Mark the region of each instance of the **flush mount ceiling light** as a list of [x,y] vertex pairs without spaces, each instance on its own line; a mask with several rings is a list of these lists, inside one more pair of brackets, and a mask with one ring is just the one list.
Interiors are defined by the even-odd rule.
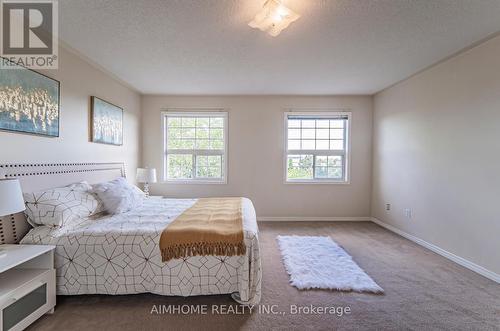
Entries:
[[267,0],[262,9],[248,25],[253,28],[257,28],[262,31],[267,32],[272,36],[276,36],[291,23],[297,20],[301,16],[299,15],[283,5],[280,0]]

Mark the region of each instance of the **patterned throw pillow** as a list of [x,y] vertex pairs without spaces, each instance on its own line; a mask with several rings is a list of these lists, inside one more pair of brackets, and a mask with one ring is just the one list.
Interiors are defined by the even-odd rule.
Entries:
[[103,211],[103,204],[90,192],[91,186],[85,182],[81,182],[64,187],[23,194],[26,205],[25,213],[30,224],[34,226],[41,225],[46,225],[56,227],[60,227],[93,215]]
[[123,177],[120,177],[111,181],[98,184],[92,186],[93,188],[92,192],[95,193],[102,202],[106,211],[111,214],[119,214],[142,206],[144,197],[144,193],[135,186],[128,183]]

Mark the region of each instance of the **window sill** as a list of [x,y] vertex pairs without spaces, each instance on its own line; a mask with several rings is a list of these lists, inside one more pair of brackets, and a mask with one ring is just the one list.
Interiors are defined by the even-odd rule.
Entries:
[[311,184],[316,185],[314,184],[325,185],[350,185],[350,181],[345,181],[325,180],[286,180],[285,179],[284,184]]

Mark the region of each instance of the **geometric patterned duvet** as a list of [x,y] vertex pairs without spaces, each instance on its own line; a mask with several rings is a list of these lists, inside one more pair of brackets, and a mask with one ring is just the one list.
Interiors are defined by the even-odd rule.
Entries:
[[22,240],[21,244],[45,244],[56,245],[55,262],[57,277],[57,295],[102,294],[131,294],[148,292],[167,296],[183,296],[229,294],[238,302],[244,304],[257,304],[261,297],[261,278],[262,274],[256,217],[252,202],[248,199],[243,199],[242,207],[243,217],[244,238],[247,249],[245,256],[198,256],[162,262],[158,243],[161,233],[166,226],[185,210],[195,203],[197,199],[167,199],[159,197],[146,198],[142,207],[122,214],[84,219],[79,223],[57,228],[41,226],[32,229]]

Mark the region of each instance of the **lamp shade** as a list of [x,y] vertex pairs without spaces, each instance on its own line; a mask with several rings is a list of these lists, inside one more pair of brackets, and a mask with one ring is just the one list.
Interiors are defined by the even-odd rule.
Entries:
[[137,170],[137,174],[136,178],[137,182],[142,183],[154,183],[157,181],[156,176],[156,169],[154,168],[138,168]]
[[20,212],[25,210],[25,206],[21,188],[20,184],[18,179],[2,179],[0,182],[0,216],[8,215]]
[[248,25],[253,28],[257,28],[263,31],[267,32],[274,37],[280,34],[281,31],[289,26],[293,22],[297,20],[301,16],[296,13],[282,4],[280,0],[267,0],[262,9]]

